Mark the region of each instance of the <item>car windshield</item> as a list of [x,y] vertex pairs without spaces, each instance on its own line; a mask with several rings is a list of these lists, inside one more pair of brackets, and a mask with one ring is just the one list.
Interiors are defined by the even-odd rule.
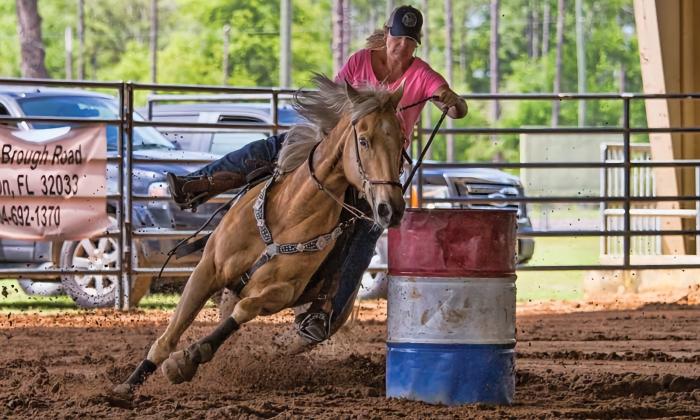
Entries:
[[[110,98],[91,96],[69,95],[65,96],[48,96],[21,98],[16,101],[26,116],[34,117],[96,118],[101,119],[118,119],[118,104]],[[148,149],[176,149],[175,145],[166,139],[155,129],[151,127],[134,127],[133,150]],[[118,144],[118,129],[116,125],[107,125],[107,151],[116,151]],[[53,128],[67,125],[64,123],[32,123],[33,127],[38,129],[47,128]],[[134,120],[143,121],[142,117],[135,113]]]

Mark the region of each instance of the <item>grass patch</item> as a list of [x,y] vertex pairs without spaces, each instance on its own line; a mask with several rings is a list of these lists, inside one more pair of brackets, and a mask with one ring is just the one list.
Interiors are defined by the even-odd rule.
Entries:
[[55,296],[32,296],[25,294],[19,285],[16,280],[0,280],[0,313],[27,312],[36,312],[49,313],[62,312],[72,309],[77,309],[71,298],[65,295]]
[[[50,314],[60,312],[85,310],[76,306],[72,299],[68,295],[50,296],[31,296],[26,294],[21,288],[16,280],[6,279],[0,281],[0,313],[15,313],[19,312],[34,313],[43,313]],[[139,304],[139,308],[144,309],[148,309],[171,310],[175,308],[179,299],[179,294],[152,294],[144,297]]]
[[[583,285],[584,271],[519,271],[517,282],[517,297],[519,301],[540,300],[577,300],[583,298]],[[580,265],[597,264],[599,260],[599,237],[560,238],[556,237],[537,237],[535,241],[535,252],[532,259],[528,265],[532,266],[543,265]]]
[[[519,301],[542,300],[577,300],[583,298],[583,271],[519,271],[517,282],[517,297]],[[560,265],[597,264],[599,260],[599,238],[595,237],[561,238],[549,237],[537,237],[535,241],[535,252],[529,265]],[[0,280],[0,314],[22,312],[53,314],[52,313],[84,310],[77,307],[70,297],[64,295],[51,297],[37,296],[29,296],[23,292],[15,280]],[[180,296],[174,293],[164,294],[150,294],[143,298],[139,305],[139,309],[152,310],[173,310],[176,306]],[[210,307],[214,304],[209,302],[206,306]]]
[[[171,310],[175,309],[181,295],[175,293],[169,294],[163,294],[159,293],[157,294],[150,294],[144,297],[139,304],[138,308],[144,309],[148,309]],[[213,304],[209,302],[206,306]]]

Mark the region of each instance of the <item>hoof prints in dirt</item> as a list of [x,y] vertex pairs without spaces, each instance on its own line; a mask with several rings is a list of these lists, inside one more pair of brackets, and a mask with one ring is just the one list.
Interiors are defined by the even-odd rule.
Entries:
[[136,364],[131,364],[127,365],[119,365],[117,366],[113,365],[107,368],[105,374],[109,381],[114,385],[119,384],[125,381],[136,368]]
[[696,354],[691,356],[684,356],[676,357],[660,351],[649,350],[645,352],[635,352],[629,351],[621,353],[613,352],[593,352],[571,351],[539,352],[524,352],[516,354],[518,358],[531,359],[555,359],[578,360],[599,360],[622,361],[639,361],[662,362],[687,363],[700,363],[700,354]]
[[380,389],[383,395],[385,376],[385,364],[383,355],[379,358],[372,358],[365,356],[351,355],[341,360],[334,360],[330,361],[323,358],[317,358],[312,355],[301,358],[297,356],[267,357],[260,357],[253,360],[238,355],[238,358],[218,357],[209,365],[204,365],[204,369],[199,371],[197,380],[210,380],[214,377],[224,377],[230,385],[260,390],[274,390],[311,389],[318,390],[319,387],[340,385],[345,386],[360,386]]
[[290,407],[283,405],[277,405],[270,402],[266,402],[259,404],[241,404],[223,407],[211,411],[207,414],[207,418],[245,418],[249,417],[256,418],[263,418],[267,419],[275,417],[281,413],[288,412]]
[[539,375],[526,371],[517,371],[516,376],[516,382],[517,386],[544,385],[550,390],[568,390],[584,395],[588,394],[600,399],[610,399],[621,397],[633,396],[638,397],[652,395],[662,392],[685,393],[692,393],[693,398],[700,393],[700,376],[695,378],[668,374],[664,375],[640,375],[631,373],[623,375],[608,374],[604,375],[577,375],[573,377],[560,374]]

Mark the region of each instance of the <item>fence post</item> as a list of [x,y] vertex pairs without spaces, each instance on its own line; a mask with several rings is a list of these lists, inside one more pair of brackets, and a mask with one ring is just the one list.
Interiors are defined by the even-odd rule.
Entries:
[[278,135],[279,131],[279,117],[278,113],[279,101],[279,92],[273,89],[272,94],[272,105],[271,114],[274,126],[273,129],[273,135]]
[[[696,205],[695,230],[700,230],[700,170],[700,166],[695,166],[695,185]],[[700,255],[700,233],[696,233],[696,255]]]
[[127,311],[130,309],[130,298],[132,279],[132,198],[132,176],[131,178],[133,164],[132,159],[134,100],[134,88],[132,82],[127,82],[126,85],[128,102],[126,111],[127,137],[125,145],[121,150],[123,151],[122,162],[122,172],[124,176],[122,203],[124,209],[123,213],[122,238],[123,238],[122,267],[122,294],[122,304],[121,309]]
[[631,185],[631,157],[630,134],[630,96],[623,95],[623,127],[624,183],[624,213],[623,217],[624,221],[623,252],[623,269],[628,270],[630,263],[630,242],[631,238],[630,229],[630,223],[631,219],[630,215],[631,201],[630,195]]
[[124,133],[127,128],[125,114],[125,97],[126,91],[125,84],[123,81],[119,87],[119,118],[120,122],[118,126],[118,148],[120,157],[118,167],[118,185],[117,190],[120,196],[119,202],[117,206],[117,223],[119,234],[118,241],[119,257],[118,266],[120,271],[115,286],[115,302],[114,306],[116,310],[121,310],[123,306],[123,297],[122,278],[124,271],[124,239],[123,234],[124,230],[125,208],[123,197],[124,165],[123,166]]

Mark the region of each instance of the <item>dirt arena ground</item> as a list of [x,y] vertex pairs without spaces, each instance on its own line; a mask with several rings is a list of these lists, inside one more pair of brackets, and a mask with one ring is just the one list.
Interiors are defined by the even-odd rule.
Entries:
[[[155,337],[163,330],[169,313],[154,311],[118,315],[107,310],[67,316],[1,315],[0,328],[0,417],[26,418],[300,418],[545,418],[700,418],[700,302],[687,301],[672,304],[618,304],[602,305],[559,303],[521,305],[518,310],[517,380],[516,403],[506,407],[479,405],[448,407],[385,398],[385,305],[381,302],[364,302],[355,321],[330,342],[304,355],[279,357],[276,342],[289,331],[289,314],[245,325],[235,339],[225,343],[213,361],[201,367],[193,383],[170,386],[159,371],[128,401],[113,399],[108,392],[113,384],[125,379]],[[217,320],[214,309],[205,310],[183,340],[189,342],[207,333]]]

